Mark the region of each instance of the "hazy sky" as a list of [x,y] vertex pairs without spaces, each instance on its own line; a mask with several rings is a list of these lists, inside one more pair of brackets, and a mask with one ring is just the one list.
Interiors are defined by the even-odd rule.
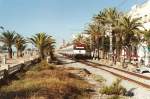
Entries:
[[146,0],[0,0],[0,25],[4,27],[7,30],[14,30],[19,33],[25,36],[30,36],[39,32],[45,32],[49,34],[54,36],[57,40],[57,44],[62,42],[63,39],[67,40],[71,40],[72,34],[80,32],[84,30],[83,28],[87,26],[87,25],[90,21],[93,15],[96,14],[102,9],[106,7],[116,7],[121,10],[126,11],[128,11],[131,7],[132,6],[137,3],[139,4],[144,2]]

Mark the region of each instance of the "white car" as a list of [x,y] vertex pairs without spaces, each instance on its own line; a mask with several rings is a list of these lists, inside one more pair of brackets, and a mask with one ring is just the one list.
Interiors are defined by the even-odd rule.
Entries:
[[144,66],[142,66],[142,67],[135,69],[141,73],[148,72],[150,72],[150,67]]

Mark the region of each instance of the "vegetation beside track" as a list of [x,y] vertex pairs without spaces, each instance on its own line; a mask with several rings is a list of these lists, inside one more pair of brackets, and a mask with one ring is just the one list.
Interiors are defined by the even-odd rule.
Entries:
[[91,87],[90,86],[88,83],[80,79],[80,77],[73,75],[75,74],[70,73],[66,70],[63,68],[59,68],[54,66],[56,65],[50,65],[48,64],[44,61],[41,62],[20,76],[17,77],[20,79],[12,81],[9,85],[3,86],[1,87],[0,92],[0,97],[3,99],[16,99],[20,98],[25,99],[25,98],[30,99],[44,98],[45,99],[83,99],[81,98],[89,97],[86,92],[87,88]]

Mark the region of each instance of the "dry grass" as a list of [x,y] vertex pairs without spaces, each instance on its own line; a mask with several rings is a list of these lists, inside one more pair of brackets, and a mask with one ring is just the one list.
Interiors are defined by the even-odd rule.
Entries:
[[53,66],[55,65],[48,65],[47,63],[43,62],[40,63],[24,74],[24,75],[20,80],[12,81],[10,85],[6,86],[3,86],[0,90],[0,98],[5,99],[82,99],[82,96],[86,96],[86,89],[90,87],[90,85],[86,82],[82,80],[76,76],[68,72],[63,68],[57,68]]

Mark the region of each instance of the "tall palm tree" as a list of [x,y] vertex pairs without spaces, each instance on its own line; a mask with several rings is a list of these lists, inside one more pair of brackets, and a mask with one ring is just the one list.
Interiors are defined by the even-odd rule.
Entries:
[[147,42],[149,47],[150,47],[150,30],[148,31],[144,31],[144,37]]
[[49,36],[47,41],[48,41],[47,45],[45,49],[45,53],[50,56],[50,59],[53,60],[54,58],[55,45],[54,44],[56,43],[54,39],[50,36]]
[[49,44],[49,38],[52,37],[43,32],[41,32],[35,35],[30,38],[29,37],[29,42],[31,42],[34,46],[38,48],[40,54],[40,58],[43,59],[45,58],[44,52],[46,48]]
[[[112,29],[112,33],[113,39],[116,33],[117,34],[119,34],[115,37],[117,38],[114,38],[117,40],[116,43],[116,49],[117,47],[116,51],[119,51],[119,45],[118,47],[119,43],[120,40],[119,37],[118,38],[117,36],[119,36],[119,35],[120,34],[115,31],[118,24],[119,16],[120,16],[120,12],[118,12],[116,8],[107,8],[109,9],[104,9],[104,13],[105,19],[104,17],[104,22],[107,26],[107,24],[111,24]],[[116,57],[115,60],[113,61],[116,61]]]
[[[100,53],[99,53],[99,50],[100,50],[100,37],[102,36],[103,31],[101,26],[103,25],[97,24],[97,23],[94,23],[89,25],[88,30],[87,30],[90,34],[91,35],[91,38],[93,43],[93,50],[94,50],[94,55],[96,53],[96,49],[97,49],[97,56],[96,56],[98,59],[100,58]],[[94,56],[95,57],[95,56]]]
[[140,19],[139,18],[135,18],[133,19],[129,16],[125,16],[122,18],[121,25],[123,33],[122,39],[123,41],[123,46],[127,46],[129,50],[128,53],[129,51],[128,56],[129,60],[131,60],[131,56],[130,58],[131,54],[131,48],[132,46],[136,46],[140,40],[139,37],[140,39],[140,34],[141,32],[139,28],[142,27],[143,27],[141,23],[140,24]]
[[103,56],[102,56],[104,59],[104,53],[105,47],[104,49],[104,44],[105,40],[104,42],[105,36],[104,38],[105,34],[105,30],[106,31],[108,27],[106,26],[109,24],[111,24],[112,28],[113,26],[112,31],[114,36],[114,31],[113,33],[116,24],[118,21],[120,13],[118,12],[116,8],[108,8],[104,9],[104,10],[99,12],[95,17],[94,15],[94,20],[95,22],[100,24],[101,26],[101,30],[102,28],[103,32],[101,32],[101,43],[102,47],[100,48],[102,48]]
[[9,58],[12,58],[12,51],[13,53],[12,49],[12,45],[15,43],[16,35],[15,31],[8,31],[8,30],[4,32],[0,35],[0,40],[3,44],[4,42],[4,44],[7,48],[8,50],[8,54]]
[[26,47],[26,43],[27,43],[25,39],[23,39],[25,38],[20,35],[18,33],[15,40],[15,46],[17,50],[17,57],[22,57],[22,53],[25,49]]
[[100,11],[97,15],[93,17],[94,23],[95,21],[96,25],[99,25],[101,31],[99,31],[101,34],[101,36],[99,37],[101,41],[99,42],[101,42],[100,46],[101,44],[102,54],[102,58],[104,58],[104,54],[105,50],[104,46],[104,42],[105,36],[104,38],[105,34],[105,26],[106,22],[105,18],[106,20],[105,16],[105,12],[104,11]]
[[114,24],[113,33],[115,38],[115,42],[116,56],[115,61],[120,61],[120,60],[121,56],[120,58],[121,54],[122,42],[123,31],[122,33],[121,21],[122,15],[120,15]]
[[73,41],[73,43],[76,43],[74,44],[79,43],[83,43],[83,39],[84,39],[82,35],[77,35],[77,36]]

